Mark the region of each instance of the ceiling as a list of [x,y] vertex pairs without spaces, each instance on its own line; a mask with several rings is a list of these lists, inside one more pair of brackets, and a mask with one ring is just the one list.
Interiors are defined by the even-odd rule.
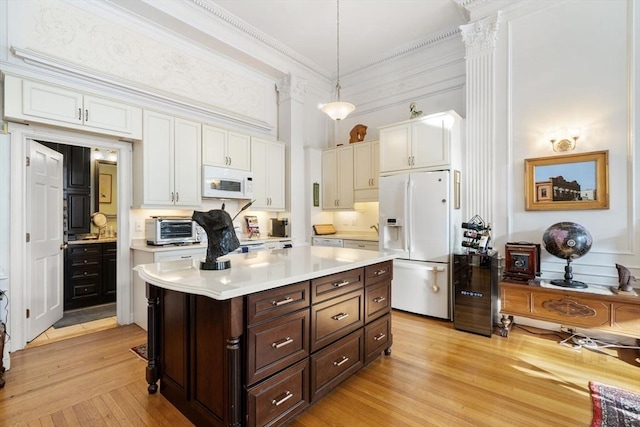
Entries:
[[[340,0],[340,74],[344,75],[411,49],[446,32],[457,31],[459,26],[468,22],[468,13],[458,4],[461,0]],[[259,38],[267,40],[273,45],[281,45],[306,59],[306,63],[328,78],[335,78],[337,68],[336,45],[336,36],[337,7],[336,0],[211,0],[242,23],[242,27],[256,33]]]

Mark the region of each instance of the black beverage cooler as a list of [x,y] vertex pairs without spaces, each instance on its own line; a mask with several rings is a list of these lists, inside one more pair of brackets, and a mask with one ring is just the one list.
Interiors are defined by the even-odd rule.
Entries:
[[455,329],[491,337],[493,330],[497,307],[497,296],[500,264],[498,254],[489,255],[483,254],[454,254],[453,265],[454,307],[454,325]]

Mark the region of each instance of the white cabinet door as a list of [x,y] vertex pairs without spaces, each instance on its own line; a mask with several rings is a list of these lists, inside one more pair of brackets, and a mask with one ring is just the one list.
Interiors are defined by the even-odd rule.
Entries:
[[323,209],[336,209],[337,201],[338,164],[337,160],[338,156],[336,148],[329,150],[323,151],[322,156],[322,205]]
[[252,207],[270,210],[285,210],[285,147],[283,143],[275,141],[271,141],[258,138],[252,138],[251,143],[251,167],[253,178],[253,194],[256,201]]
[[79,125],[83,123],[83,97],[82,93],[40,83],[24,80],[23,83],[23,113],[26,115]]
[[411,145],[411,124],[407,123],[401,125],[385,128],[380,130],[380,173],[410,169],[412,160]]
[[354,145],[354,190],[365,190],[372,187],[372,145],[369,143],[358,143]]
[[353,164],[354,160],[353,153],[353,147],[349,146],[326,150],[322,153],[322,203],[323,209],[348,209],[353,207],[354,199],[354,192],[353,187],[354,179]]
[[199,207],[201,203],[201,128],[199,123],[193,122],[156,112],[145,110],[144,115],[144,137],[142,142],[134,144],[133,156],[134,164],[134,203],[140,207],[156,207],[160,208],[178,206],[187,207]]
[[444,119],[438,120],[426,120],[413,123],[412,128],[412,153],[414,159],[413,168],[419,168],[446,165],[450,164],[449,155],[449,148],[448,131],[445,127]]
[[378,195],[379,167],[380,152],[378,140],[369,142],[354,144],[354,201],[358,202],[369,201],[378,201]]
[[250,150],[251,140],[250,136],[230,131],[228,132],[227,147],[227,154],[229,161],[228,167],[234,169],[244,170],[248,171],[251,170],[251,161]]
[[83,100],[84,110],[84,124],[92,127],[116,131],[126,134],[132,134],[134,126],[135,109],[131,106],[96,96],[85,95]]
[[[145,110],[144,115],[144,135],[142,143],[143,170],[142,175],[143,187],[142,204],[153,206],[170,206],[174,204],[175,197],[174,188],[174,166],[173,162],[174,146],[174,130],[175,122],[173,117],[159,113]],[[134,156],[136,149],[136,145],[134,145]]]
[[274,210],[285,210],[285,146],[283,143],[270,141],[269,146],[269,150],[267,158],[269,174],[268,184],[269,204],[270,208]]
[[203,164],[224,167],[249,171],[251,169],[250,144],[251,138],[247,135],[209,126],[204,124],[202,132],[202,160]]
[[354,201],[353,178],[353,147],[344,147],[339,149],[338,150],[338,177],[337,188],[338,202],[337,207],[341,209],[352,208]]
[[256,200],[252,206],[255,209],[268,209],[268,166],[266,161],[268,148],[267,143],[268,141],[256,138],[252,138],[251,145],[251,168],[253,180],[253,198]]
[[198,123],[176,118],[175,123],[174,160],[174,174],[175,206],[199,206],[201,202],[201,125]]
[[222,129],[215,128],[207,125],[202,125],[202,163],[208,165],[227,167],[227,154],[226,150],[227,142],[227,131]]

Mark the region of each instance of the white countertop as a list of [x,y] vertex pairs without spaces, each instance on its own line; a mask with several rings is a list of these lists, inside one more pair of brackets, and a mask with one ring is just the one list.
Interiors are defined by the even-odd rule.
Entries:
[[161,263],[137,265],[134,269],[144,281],[163,288],[188,293],[207,296],[217,300],[224,300],[316,278],[394,259],[397,255],[378,252],[344,248],[301,246],[292,248],[240,254],[227,254],[218,260],[229,259],[232,267],[225,270],[200,270],[200,260],[184,260]]

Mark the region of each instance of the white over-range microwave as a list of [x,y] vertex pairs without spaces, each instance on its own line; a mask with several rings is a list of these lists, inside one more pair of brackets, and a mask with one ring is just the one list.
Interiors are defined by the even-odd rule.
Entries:
[[209,198],[244,199],[251,199],[253,196],[253,180],[251,172],[213,166],[207,165],[203,165],[202,178],[203,176],[202,191],[202,197]]

